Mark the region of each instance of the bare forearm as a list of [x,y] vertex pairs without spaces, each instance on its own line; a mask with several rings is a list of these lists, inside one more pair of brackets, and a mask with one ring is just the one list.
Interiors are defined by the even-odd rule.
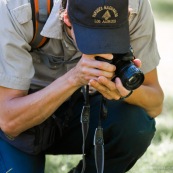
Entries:
[[[84,85],[88,84],[89,80],[94,79],[101,75],[102,75],[108,78],[112,77],[116,67],[106,62],[95,61],[95,55],[87,55],[83,54],[80,60],[74,68],[73,68],[64,75],[42,90],[32,94],[27,95],[26,91],[17,90],[4,88],[0,88],[0,107],[1,111],[0,124],[0,128],[5,132],[10,135],[15,136],[29,128],[41,123],[51,115],[61,104],[79,88]],[[112,59],[112,54],[101,54],[101,56],[108,59]]]
[[162,91],[160,87],[156,87],[143,85],[141,87],[135,90],[131,96],[125,99],[125,100],[127,103],[136,105],[141,107],[144,108],[151,117],[155,117],[161,113],[162,109],[163,100],[164,96]]
[[5,108],[7,109],[3,108],[3,114],[0,120],[4,119],[4,121],[1,121],[1,127],[6,133],[10,135],[15,136],[19,134],[29,128],[39,124],[49,117],[73,92],[77,89],[77,87],[72,85],[69,80],[66,79],[66,77],[61,77],[52,83],[52,84],[45,88],[35,93],[28,95],[19,97],[19,96],[10,100],[2,105],[1,106],[7,107]]
[[[158,70],[154,69],[146,74],[145,75],[145,79],[142,85],[134,91],[130,97],[126,98],[124,101],[130,104],[136,105],[141,107],[144,108],[151,117],[155,117],[161,113],[162,109],[163,100],[164,96],[157,77],[157,71]],[[96,80],[92,80],[90,81],[90,85],[100,92],[103,96],[109,99],[119,100],[119,98],[123,97],[129,94],[129,90],[123,87],[121,80],[118,78],[115,79],[115,82],[113,82],[108,79],[104,77],[99,77],[97,81]]]

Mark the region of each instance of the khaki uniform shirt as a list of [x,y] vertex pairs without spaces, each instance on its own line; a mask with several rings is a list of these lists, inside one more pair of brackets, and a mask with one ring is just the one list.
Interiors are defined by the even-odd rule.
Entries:
[[[43,48],[30,53],[31,47],[29,44],[31,42],[33,35],[33,27],[31,6],[29,0],[1,0],[0,3],[0,75],[0,86],[22,90],[28,90],[29,88],[38,89],[46,86],[57,78],[61,76],[74,66],[81,55],[73,41],[67,35],[59,18],[58,12],[60,4],[60,0],[55,0],[53,8],[49,17],[45,24],[41,34],[51,39],[49,41]],[[129,23],[131,46],[133,47],[135,56],[142,61],[142,70],[145,74],[156,68],[159,63],[160,58],[158,52],[155,37],[155,30],[153,16],[149,2],[146,0],[129,0],[129,5],[131,9],[131,13],[129,17]]]

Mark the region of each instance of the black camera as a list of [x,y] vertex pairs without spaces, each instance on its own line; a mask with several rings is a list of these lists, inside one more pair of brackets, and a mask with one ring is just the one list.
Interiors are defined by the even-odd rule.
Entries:
[[124,54],[113,54],[114,57],[113,58],[111,61],[108,61],[104,59],[99,57],[96,57],[97,60],[106,61],[110,63],[115,65],[116,66],[116,70],[114,80],[116,76],[120,78],[123,85],[127,90],[133,90],[137,88],[143,83],[144,79],[144,75],[142,71],[134,65],[133,61],[131,61],[135,59],[134,58],[132,50],[130,49],[128,53]]

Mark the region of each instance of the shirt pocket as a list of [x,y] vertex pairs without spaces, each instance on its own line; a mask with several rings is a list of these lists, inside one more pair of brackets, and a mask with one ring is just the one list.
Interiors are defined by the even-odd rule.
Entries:
[[[30,3],[22,2],[21,4],[17,4],[17,6],[14,2],[14,4],[9,4],[7,5],[10,12],[11,16],[13,20],[12,22],[13,22],[15,29],[22,38],[28,43],[30,43],[33,37],[33,29],[32,14],[32,10],[31,5]],[[12,3],[11,0],[10,2]]]
[[18,22],[20,24],[24,24],[30,21],[31,21],[32,17],[31,7],[30,3],[29,3],[22,5],[16,8],[11,10],[12,15],[13,15]]

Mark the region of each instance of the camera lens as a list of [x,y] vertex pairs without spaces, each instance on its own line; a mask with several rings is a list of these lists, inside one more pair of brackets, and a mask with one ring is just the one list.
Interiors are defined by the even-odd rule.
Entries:
[[139,77],[138,76],[140,75],[135,73],[132,77],[128,80],[130,85],[133,85],[138,82]]
[[139,68],[138,68],[132,63],[130,63],[127,65],[122,69],[120,70],[122,71],[119,71],[118,75],[120,78],[124,87],[129,90],[133,90],[137,88],[143,83],[144,79],[144,75]]
[[134,63],[130,60],[133,60],[133,56],[126,56],[123,54],[114,54],[113,53],[114,57],[111,61],[109,61],[103,58],[99,57],[95,57],[97,60],[102,61],[108,62],[115,65],[116,67],[116,76],[120,78],[123,85],[127,90],[133,90],[137,88],[143,83],[144,79],[144,75],[142,71],[134,65]]

